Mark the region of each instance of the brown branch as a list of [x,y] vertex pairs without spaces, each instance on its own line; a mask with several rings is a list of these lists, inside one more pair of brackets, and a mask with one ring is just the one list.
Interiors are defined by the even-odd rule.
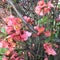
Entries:
[[11,0],[7,0],[8,3],[11,4],[11,5],[19,17],[20,18],[21,18],[23,22],[32,32],[37,33],[34,29],[33,26],[27,23],[20,12],[18,12],[18,11],[13,3],[13,1]]

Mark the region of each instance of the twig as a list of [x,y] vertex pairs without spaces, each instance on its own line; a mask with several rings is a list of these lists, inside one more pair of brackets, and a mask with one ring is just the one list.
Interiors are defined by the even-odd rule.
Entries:
[[34,29],[33,26],[27,23],[20,12],[18,12],[18,11],[13,3],[13,1],[11,0],[7,0],[7,2],[11,4],[13,8],[19,17],[20,18],[21,18],[23,22],[32,32],[37,33]]

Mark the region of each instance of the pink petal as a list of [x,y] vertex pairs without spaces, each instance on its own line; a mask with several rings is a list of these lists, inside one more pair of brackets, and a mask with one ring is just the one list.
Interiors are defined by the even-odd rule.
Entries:
[[2,59],[3,60],[8,60],[8,58],[4,56]]
[[29,38],[32,34],[32,33],[27,31],[26,30],[26,34]]
[[45,56],[44,60],[48,60],[47,56],[46,58]]
[[54,6],[51,2],[50,0],[47,4],[48,7],[54,7]]
[[13,27],[11,26],[6,26],[5,28],[7,33],[10,34],[13,29]]
[[40,16],[44,16],[44,14],[42,10],[40,13]]
[[3,46],[3,43],[1,41],[0,43],[0,48],[4,47]]

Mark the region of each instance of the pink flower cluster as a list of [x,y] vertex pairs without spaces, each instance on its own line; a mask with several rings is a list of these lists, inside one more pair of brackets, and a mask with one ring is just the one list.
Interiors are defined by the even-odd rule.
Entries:
[[[9,55],[3,56],[2,60],[24,60],[23,54],[21,57],[20,57],[17,52],[13,51],[10,51]],[[8,56],[10,57],[7,57]]]
[[7,48],[11,51],[13,51],[16,45],[16,43],[12,41],[9,42],[8,40],[10,39],[6,40],[4,40],[0,41],[0,48]]
[[21,29],[23,24],[22,25],[22,20],[19,18],[17,18],[11,15],[12,16],[6,17],[8,18],[3,18],[7,25],[5,27],[6,31],[9,35],[9,38],[11,38],[16,41],[25,41],[29,38],[27,37],[30,37],[32,33]]
[[36,15],[37,14],[41,16],[44,16],[45,14],[50,12],[51,8],[54,7],[52,3],[51,2],[50,0],[47,4],[43,1],[45,0],[40,0],[42,1],[38,1],[37,6],[35,8]]
[[35,21],[31,18],[26,16],[24,16],[24,18],[26,21],[27,22],[31,24],[35,23],[33,22]]
[[8,34],[11,34],[13,30],[18,31],[16,30],[20,30],[22,26],[21,21],[22,23],[21,19],[15,17],[11,15],[9,17],[5,18],[2,19],[6,22],[7,26],[5,27]]
[[8,48],[8,44],[7,41],[2,40],[1,42],[0,40],[0,48],[4,47],[2,48]]
[[32,33],[27,31],[22,31],[24,30],[20,31],[20,33],[19,34],[15,33],[14,33],[9,36],[13,38],[13,40],[18,41],[25,41],[29,38],[27,37],[30,37]]
[[39,35],[44,32],[45,28],[46,27],[41,26],[43,27],[39,27],[38,25],[33,28],[38,31],[37,35]]
[[46,43],[42,46],[44,46],[45,52],[49,55],[53,55],[53,56],[57,54],[54,49],[53,49],[51,44],[50,43]]
[[37,25],[37,26],[34,27],[34,29],[38,31],[37,35],[39,35],[43,33],[46,37],[50,37],[51,36],[51,32],[49,30],[45,31],[45,27],[41,26],[43,27],[41,27]]

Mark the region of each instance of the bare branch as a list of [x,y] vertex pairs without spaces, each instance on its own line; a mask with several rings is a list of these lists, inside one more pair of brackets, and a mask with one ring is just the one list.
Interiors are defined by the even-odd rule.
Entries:
[[32,32],[37,33],[34,29],[33,26],[27,23],[20,12],[18,12],[18,11],[13,3],[13,1],[11,0],[7,0],[7,2],[11,4],[13,8],[19,17],[20,18],[21,18],[23,22]]

